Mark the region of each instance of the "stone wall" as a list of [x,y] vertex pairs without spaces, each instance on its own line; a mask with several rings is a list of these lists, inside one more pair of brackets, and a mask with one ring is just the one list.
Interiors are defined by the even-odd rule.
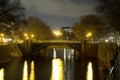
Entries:
[[22,55],[21,51],[20,50],[17,45],[3,45],[5,46],[0,46],[0,62],[3,62],[10,59],[14,57],[21,57]]
[[97,55],[98,45],[96,44],[88,44],[86,45],[85,46],[85,51],[84,56],[87,57],[97,57]]
[[113,57],[116,52],[116,44],[114,43],[101,43],[97,44],[85,44],[84,47],[84,54],[83,52],[84,57],[95,57],[102,61],[105,65],[110,66],[111,62],[111,61]]
[[105,63],[105,65],[110,66],[111,62],[112,59],[116,52],[116,44],[114,43],[102,43],[98,44],[98,59],[99,59]]

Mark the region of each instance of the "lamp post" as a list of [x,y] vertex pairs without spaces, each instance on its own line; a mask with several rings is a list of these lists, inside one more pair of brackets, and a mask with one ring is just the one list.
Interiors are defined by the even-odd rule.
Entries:
[[90,32],[85,36],[88,38],[92,36],[92,33]]
[[4,35],[3,33],[0,34],[1,40],[1,46],[3,41],[2,40],[2,39]]
[[28,34],[26,33],[24,35],[26,38]]
[[31,38],[34,38],[34,34],[31,34]]
[[63,34],[59,31],[53,31],[54,36],[55,34],[56,40],[58,36],[59,37]]
[[31,41],[34,42],[35,42],[34,39],[34,34],[31,34]]
[[90,31],[89,34],[88,32],[86,36],[88,39],[89,40],[91,41],[92,34]]
[[26,33],[24,34],[25,40],[34,40],[35,35],[33,34],[29,35]]

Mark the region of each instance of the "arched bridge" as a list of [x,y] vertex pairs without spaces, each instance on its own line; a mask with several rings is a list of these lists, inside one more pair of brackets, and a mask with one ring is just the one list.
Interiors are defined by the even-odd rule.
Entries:
[[88,57],[93,56],[93,57],[97,56],[98,51],[99,47],[98,49],[98,44],[86,44],[86,42],[85,41],[81,41],[67,40],[42,40],[44,41],[38,40],[40,41],[27,41],[22,44],[19,45],[21,50],[21,52],[22,50],[24,54],[22,55],[30,55],[26,53],[30,53],[33,52],[33,53],[41,50],[50,46],[51,46],[55,47],[53,46],[62,47],[69,47],[73,48],[79,52],[81,54],[83,55],[81,56],[90,56]]
[[35,50],[40,50],[47,47],[52,46],[56,47],[54,46],[61,47],[67,47],[65,46],[73,48],[79,51],[82,51],[80,50],[81,48],[81,41],[69,40],[46,40],[42,41],[40,40],[38,41],[30,43],[32,44],[32,49]]

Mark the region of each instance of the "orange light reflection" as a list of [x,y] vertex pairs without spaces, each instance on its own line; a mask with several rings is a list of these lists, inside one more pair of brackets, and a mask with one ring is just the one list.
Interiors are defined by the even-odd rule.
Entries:
[[58,59],[53,59],[52,62],[52,71],[51,80],[63,80],[63,64],[62,60]]
[[28,80],[28,68],[27,61],[25,61],[24,64],[23,72],[23,76],[22,80]]
[[88,63],[87,72],[87,80],[93,80],[93,71],[92,66],[92,62],[90,62]]
[[0,69],[0,80],[4,80],[4,69],[2,69],[4,68]]
[[30,76],[30,80],[34,80],[35,79],[34,72],[34,61],[32,61],[31,64],[31,71]]

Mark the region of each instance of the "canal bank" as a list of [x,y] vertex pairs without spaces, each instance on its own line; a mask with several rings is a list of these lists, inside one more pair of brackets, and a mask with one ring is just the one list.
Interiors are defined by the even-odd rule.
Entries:
[[6,45],[0,46],[0,63],[6,62],[14,59],[15,58],[22,57],[22,53],[18,46],[14,44],[10,45]]
[[[76,55],[81,57],[96,58],[97,58],[102,61],[105,65],[110,67],[111,65],[111,60],[112,60],[114,55],[116,54],[116,50],[117,44],[115,43],[107,43],[103,42],[94,44],[96,43],[91,43],[83,42],[81,43],[79,49],[80,47],[79,51],[76,49],[79,53],[80,54],[75,54],[74,56]],[[20,49],[23,54],[23,56],[27,56],[28,57],[32,56],[32,57],[36,55],[38,56],[41,55],[40,52],[43,51],[43,56],[45,53],[44,51],[47,51],[47,46],[44,44],[37,44],[37,42],[35,46],[35,44],[31,44],[26,42],[27,43],[21,44],[18,45]],[[53,53],[52,51],[51,53]]]
[[98,59],[99,59],[104,62],[104,64],[108,66],[109,67],[111,67],[111,61],[114,57],[116,53],[117,45],[116,43],[102,43],[98,44],[98,56],[97,54]]
[[[79,51],[83,53],[81,54],[80,52],[79,56],[84,57],[91,57],[100,59],[105,65],[110,67],[111,63],[111,61],[116,52],[116,44],[114,43],[100,43],[96,44],[83,44],[83,46],[81,46],[81,51]],[[33,50],[38,48],[38,46],[36,47],[29,44],[28,46],[28,43],[23,43],[25,44],[14,45],[16,44],[12,45],[0,46],[0,51],[1,55],[0,56],[0,60],[3,60],[4,62],[4,59],[1,58],[5,58],[5,60],[9,58],[14,57],[18,57],[25,56],[29,57],[32,56],[37,55],[37,53],[33,53],[35,52]],[[44,51],[44,50],[44,49],[40,50],[42,49],[38,49],[38,52],[40,53],[40,51]],[[46,50],[46,48],[45,51],[48,51]],[[34,52],[30,52],[32,51],[33,51]],[[44,52],[42,52],[44,53],[46,52]],[[36,52],[36,49],[35,51]],[[38,54],[39,55],[41,54]]]

